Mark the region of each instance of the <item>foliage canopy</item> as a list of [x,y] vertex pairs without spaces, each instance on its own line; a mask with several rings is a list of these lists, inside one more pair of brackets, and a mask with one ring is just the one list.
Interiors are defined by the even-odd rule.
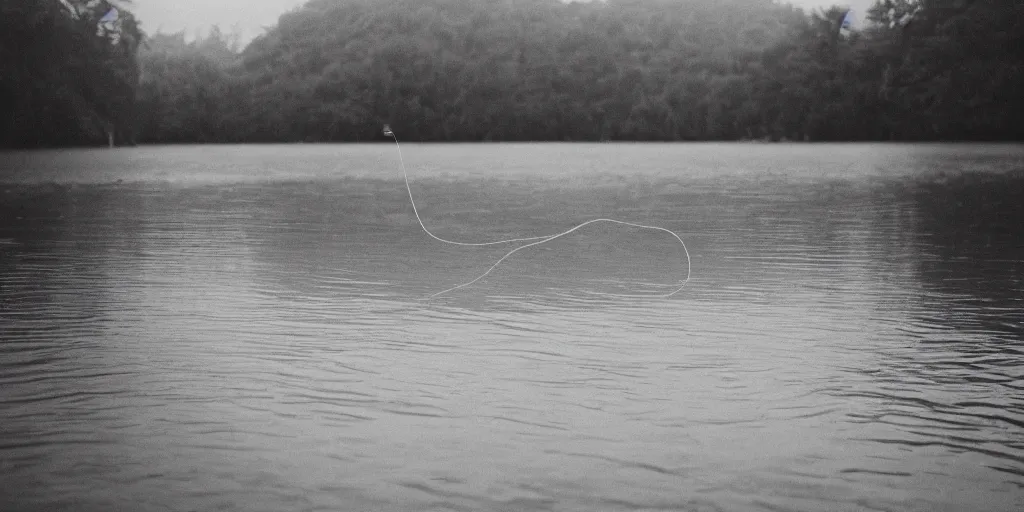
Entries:
[[[440,141],[501,140],[1024,140],[1024,55],[1024,3],[1001,0],[880,0],[869,14],[870,25],[849,35],[838,30],[845,11],[837,7],[809,13],[773,0],[608,0],[604,2],[565,3],[555,0],[314,0],[280,17],[278,24],[243,48],[216,29],[206,38],[187,42],[183,34],[154,34],[136,54],[140,33],[130,14],[123,16],[117,42],[92,32],[105,0],[3,2],[4,74],[0,82],[0,103],[15,113],[0,123],[4,145],[62,144],[94,141],[98,125],[115,125],[126,141],[165,142],[363,141],[379,138],[381,124],[390,123],[404,139]],[[40,39],[41,27],[58,27]]]

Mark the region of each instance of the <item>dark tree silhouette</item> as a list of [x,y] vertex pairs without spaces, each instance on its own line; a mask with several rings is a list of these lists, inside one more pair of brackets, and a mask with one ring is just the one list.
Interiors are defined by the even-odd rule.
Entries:
[[0,2],[0,113],[0,145],[8,147],[26,147],[102,143],[110,137],[123,142],[132,142],[138,69],[136,54],[142,35],[135,19],[129,11],[122,9],[116,22],[102,21],[102,17],[114,6],[106,0],[35,0]]

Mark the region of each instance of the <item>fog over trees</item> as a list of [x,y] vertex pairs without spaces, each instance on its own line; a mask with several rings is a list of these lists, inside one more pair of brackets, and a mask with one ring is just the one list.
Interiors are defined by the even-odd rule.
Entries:
[[435,141],[616,140],[1024,140],[1024,3],[1001,0],[886,0],[877,2],[860,31],[839,30],[844,11],[838,7],[809,13],[774,0],[609,0],[605,2],[565,3],[555,0],[313,0],[281,17],[277,25],[244,47],[218,30],[199,40],[187,40],[183,34],[143,34],[127,6],[115,24],[98,21],[112,6],[105,0],[5,0],[0,3],[0,113],[0,146],[23,147],[105,143],[109,134],[119,143],[378,141],[382,123],[389,123],[403,140]]

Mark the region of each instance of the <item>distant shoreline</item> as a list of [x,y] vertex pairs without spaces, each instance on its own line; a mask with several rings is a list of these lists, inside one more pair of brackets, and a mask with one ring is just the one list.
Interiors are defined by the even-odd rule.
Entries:
[[[499,145],[562,144],[569,145],[618,144],[622,145],[639,144],[662,145],[706,144],[739,145],[863,145],[875,144],[896,145],[974,145],[978,144],[991,145],[1017,145],[1024,144],[1024,140],[967,140],[875,141],[773,141],[751,140],[688,140],[666,141],[624,140],[598,141],[574,140],[559,140],[459,141],[420,141],[399,139],[400,144],[407,145]],[[49,146],[18,148],[0,148],[0,153],[65,150],[103,150],[152,147],[227,146],[304,146],[394,144],[393,140],[367,140],[359,141],[289,142],[285,141],[259,142],[187,142],[143,143],[132,145],[119,145],[112,148],[102,145]]]

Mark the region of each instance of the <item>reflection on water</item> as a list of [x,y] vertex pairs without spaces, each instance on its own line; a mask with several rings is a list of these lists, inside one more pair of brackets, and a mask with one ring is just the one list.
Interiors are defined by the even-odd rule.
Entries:
[[975,510],[1018,511],[1024,495],[1024,176],[1024,150],[1014,146],[475,145],[410,147],[407,153],[427,223],[441,236],[472,241],[555,232],[599,215],[654,224],[682,233],[694,257],[690,287],[668,300],[620,299],[611,293],[648,293],[680,279],[685,268],[674,239],[648,231],[601,225],[518,254],[486,280],[435,301],[422,297],[473,278],[504,253],[503,248],[460,248],[435,244],[414,224],[390,146],[192,147],[9,154],[0,168],[0,355],[0,510]]

